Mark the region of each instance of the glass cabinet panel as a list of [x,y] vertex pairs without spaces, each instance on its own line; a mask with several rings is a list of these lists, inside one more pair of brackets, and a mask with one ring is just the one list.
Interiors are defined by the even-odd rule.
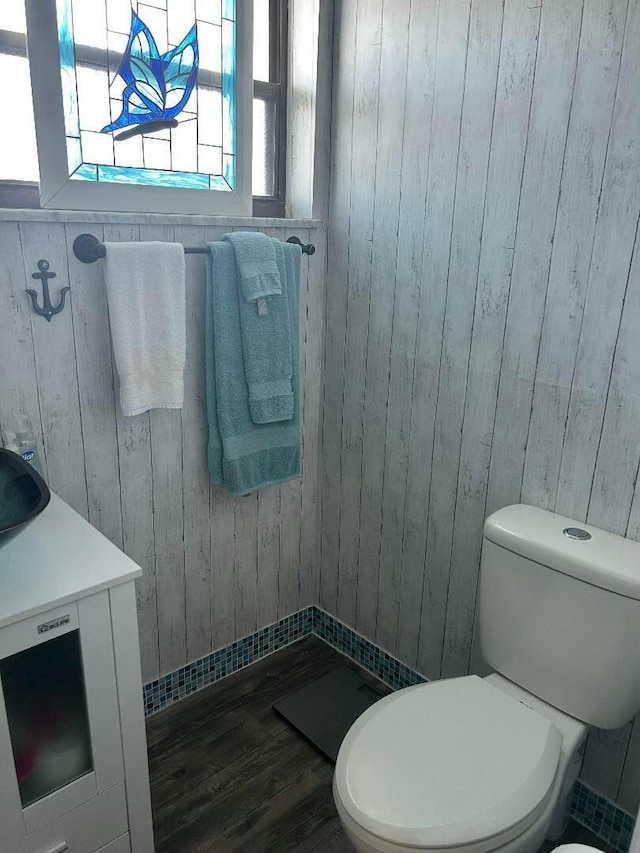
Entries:
[[17,653],[0,661],[0,673],[17,776],[22,804],[25,807],[93,770],[93,766],[79,631],[73,630],[63,635]]

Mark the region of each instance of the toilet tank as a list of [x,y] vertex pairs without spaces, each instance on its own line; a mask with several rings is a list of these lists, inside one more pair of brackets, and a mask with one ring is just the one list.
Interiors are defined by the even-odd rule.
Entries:
[[489,665],[509,679],[555,707],[580,720],[602,728],[617,728],[631,719],[640,709],[640,543],[528,505],[514,505],[496,511],[485,522],[480,575],[480,637],[483,656]]

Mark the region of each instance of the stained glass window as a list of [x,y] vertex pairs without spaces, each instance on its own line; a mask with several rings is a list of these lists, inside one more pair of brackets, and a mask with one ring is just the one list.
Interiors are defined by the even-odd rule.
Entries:
[[58,35],[69,177],[76,180],[230,191],[236,188],[236,109],[235,98],[236,28],[236,0],[56,0]]
[[[246,178],[251,176],[255,215],[282,216],[285,210],[286,123],[287,0],[253,0],[253,87],[248,63],[250,46],[247,30],[249,4],[242,1],[229,10],[222,0],[123,0],[27,0],[31,10],[31,75],[27,55],[25,0],[0,0],[0,76],[12,84],[5,90],[6,113],[11,115],[12,133],[0,136],[0,206],[53,206],[94,209],[241,213],[229,185],[235,181],[235,195],[246,199],[250,192]],[[233,25],[235,86],[229,90],[235,101],[230,123],[223,125],[223,21],[225,11],[235,17],[226,19]],[[144,193],[144,185],[163,183],[176,188],[186,178],[187,186],[207,187],[224,177],[225,155],[229,171],[221,192],[193,193],[178,205]],[[66,103],[62,101],[58,23],[67,19],[66,47],[63,51]],[[42,148],[37,151],[31,80],[40,96],[37,116]],[[220,141],[228,124],[237,136],[231,153]],[[146,100],[131,85],[136,67]],[[253,96],[253,136],[247,118]],[[126,184],[132,175],[140,185]],[[113,126],[125,112],[120,127]]]

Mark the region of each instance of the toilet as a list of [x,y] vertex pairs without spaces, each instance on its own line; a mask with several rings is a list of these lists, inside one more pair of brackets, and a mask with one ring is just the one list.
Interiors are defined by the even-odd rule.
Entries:
[[350,728],[338,754],[333,783],[334,800],[342,825],[353,847],[361,853],[416,853],[420,851],[534,853],[546,839],[557,840],[566,828],[572,787],[579,773],[589,727],[618,728],[640,711],[640,544],[525,504],[499,509],[485,521],[480,576],[479,618],[482,655],[495,672],[484,678],[473,675],[414,686],[393,693],[371,706]]

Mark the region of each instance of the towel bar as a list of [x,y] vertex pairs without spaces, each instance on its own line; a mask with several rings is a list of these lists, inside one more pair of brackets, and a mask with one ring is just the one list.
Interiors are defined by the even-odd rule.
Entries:
[[[77,259],[84,263],[93,263],[99,259],[106,257],[106,247],[94,235],[88,234],[80,234],[75,239],[73,245],[73,252]],[[303,244],[297,236],[288,237],[288,242],[300,245],[302,253],[310,256],[315,253],[315,246],[312,244]],[[185,254],[205,254],[208,250],[204,247],[184,247]]]

